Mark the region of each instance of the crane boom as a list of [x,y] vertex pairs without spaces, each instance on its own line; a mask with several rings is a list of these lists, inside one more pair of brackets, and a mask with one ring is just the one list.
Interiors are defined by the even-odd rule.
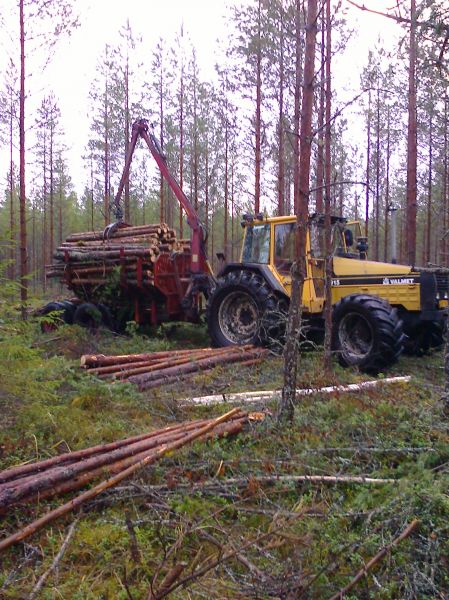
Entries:
[[148,121],[145,119],[140,119],[135,121],[132,127],[132,134],[123,172],[114,201],[115,208],[115,212],[118,223],[122,222],[123,216],[120,200],[125,184],[129,177],[130,167],[137,142],[140,137],[145,141],[162,175],[173,192],[187,216],[187,222],[191,230],[191,250],[192,254],[191,263],[191,270],[192,274],[201,274],[209,270],[207,263],[207,258],[205,246],[205,229],[198,216],[191,202],[181,188],[179,184],[168,168],[166,158],[155,135],[149,129]]

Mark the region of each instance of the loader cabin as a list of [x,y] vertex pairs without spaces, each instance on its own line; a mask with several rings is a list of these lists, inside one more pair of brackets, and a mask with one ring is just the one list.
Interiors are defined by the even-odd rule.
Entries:
[[[289,296],[291,289],[291,268],[295,258],[295,242],[296,216],[286,216],[269,218],[259,215],[244,215],[241,224],[245,229],[240,260],[244,264],[252,264],[265,265]],[[324,302],[324,265],[326,253],[326,233],[323,214],[313,214],[309,219],[309,225],[306,243],[307,265],[307,275],[304,284],[303,302],[308,311],[314,313],[322,311]],[[343,217],[331,216],[332,238],[332,254],[334,258],[338,257],[362,260],[366,259],[368,247],[359,222],[349,222]]]

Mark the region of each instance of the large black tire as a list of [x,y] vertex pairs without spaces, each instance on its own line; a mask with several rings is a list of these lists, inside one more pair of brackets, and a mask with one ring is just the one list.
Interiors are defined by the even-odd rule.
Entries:
[[263,277],[257,273],[245,270],[236,270],[219,279],[216,287],[208,299],[207,312],[208,329],[213,345],[218,346],[225,346],[249,344],[278,346],[285,330],[287,303],[285,299],[275,294]]
[[73,323],[82,327],[87,328],[93,331],[97,329],[102,324],[103,320],[103,316],[99,306],[92,303],[81,303],[76,309],[73,318]]
[[40,325],[42,333],[47,333],[56,330],[60,325],[73,323],[74,305],[68,301],[55,301],[47,304],[41,309],[40,309],[38,313],[40,317],[48,317],[48,319],[42,319]]
[[389,367],[396,362],[403,349],[404,338],[402,322],[399,318],[396,309],[392,308],[388,302],[376,296],[354,294],[343,298],[334,306],[333,315],[333,322],[332,343],[333,349],[338,355],[339,362],[344,366],[354,366],[367,373],[376,374]]

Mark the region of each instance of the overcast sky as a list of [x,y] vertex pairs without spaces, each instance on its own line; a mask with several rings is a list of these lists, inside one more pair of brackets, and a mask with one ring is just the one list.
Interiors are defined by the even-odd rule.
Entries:
[[[39,89],[44,85],[56,95],[61,111],[66,143],[69,147],[68,157],[70,170],[78,193],[82,192],[85,181],[81,156],[84,152],[89,130],[88,109],[88,91],[95,74],[96,64],[106,43],[117,44],[119,38],[118,31],[129,19],[132,31],[143,38],[143,61],[151,62],[151,51],[159,37],[172,38],[179,29],[182,23],[197,50],[198,61],[204,78],[212,71],[217,51],[217,38],[226,38],[226,31],[223,18],[227,11],[228,2],[224,0],[169,0],[157,1],[127,0],[123,3],[112,0],[76,0],[74,4],[80,16],[80,27],[67,39],[63,39],[58,45],[56,54],[45,73],[31,79],[29,83],[30,89]],[[335,72],[335,87],[345,87],[356,93],[359,88],[360,70],[366,62],[368,49],[374,46],[380,35],[384,40],[384,44],[389,45],[393,37],[400,31],[398,25],[387,19],[359,11],[343,1],[343,7],[347,8],[349,21],[355,32],[349,47],[344,56],[338,59]],[[15,0],[0,0],[0,15],[14,14]],[[381,10],[391,6],[391,0],[365,0],[365,4]],[[3,50],[8,50],[9,41],[2,33]],[[2,158],[2,178],[8,168]],[[33,109],[33,98],[29,103],[29,108]],[[32,124],[31,112],[27,125]],[[6,55],[3,51],[3,61]]]

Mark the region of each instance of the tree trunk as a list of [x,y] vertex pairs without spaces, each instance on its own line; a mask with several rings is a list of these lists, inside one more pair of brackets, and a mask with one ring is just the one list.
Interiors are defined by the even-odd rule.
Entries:
[[257,54],[256,59],[256,102],[255,125],[255,181],[254,204],[254,211],[257,215],[260,211],[260,189],[261,167],[261,88],[262,84],[261,79],[261,0],[258,0],[258,24],[257,45],[256,50]]
[[277,213],[280,217],[285,214],[285,180],[284,133],[284,67],[284,9],[281,1],[280,10],[280,62],[279,67],[280,71],[279,78],[279,109],[278,136],[279,140],[278,144],[278,208]]
[[369,90],[368,99],[367,129],[367,145],[366,168],[366,178],[365,201],[365,237],[369,238],[368,237],[369,233],[369,205],[370,183],[370,172],[371,150],[371,90]]
[[19,0],[19,16],[20,38],[20,69],[19,132],[19,150],[20,162],[19,169],[20,203],[20,259],[21,313],[23,321],[27,319],[28,279],[27,235],[26,224],[26,204],[25,171],[25,41],[24,18],[24,0]]
[[387,262],[388,256],[388,246],[389,224],[390,193],[390,145],[391,141],[390,120],[390,106],[387,106],[387,138],[386,161],[385,193],[385,205],[384,228],[384,261]]
[[[324,367],[327,372],[330,372],[332,368],[332,350],[331,346],[332,338],[332,291],[331,287],[332,279],[332,239],[331,216],[331,104],[332,100],[331,81],[331,61],[332,49],[330,0],[326,0],[326,90],[326,94],[325,120],[326,124],[325,133],[325,220],[326,242],[325,281],[325,304],[324,308],[325,324],[324,353]],[[342,192],[342,185],[340,189]]]
[[[180,142],[179,155],[179,175],[180,179],[179,184],[182,191],[183,189],[184,165],[184,59],[182,55],[181,60],[180,89],[180,107],[179,130],[179,138]],[[183,210],[181,204],[179,204],[179,235],[181,239],[183,235]],[[183,35],[183,31],[181,29],[181,36]],[[180,52],[184,52],[182,48]]]
[[15,220],[14,207],[14,173],[13,150],[13,110],[14,106],[13,101],[13,91],[11,86],[10,93],[10,104],[9,108],[10,112],[9,129],[9,139],[10,161],[9,183],[10,191],[9,189],[10,227],[10,239],[11,237],[9,276],[11,280],[15,280],[16,254]]
[[[297,374],[297,343],[300,335],[302,311],[302,296],[303,284],[306,273],[306,246],[308,215],[310,164],[312,137],[312,114],[313,110],[315,49],[317,30],[317,0],[308,0],[304,69],[304,89],[302,103],[299,143],[299,164],[296,168],[297,172],[295,176],[296,187],[295,200],[297,218],[296,227],[296,260],[292,269],[292,292],[287,327],[287,337],[284,353],[284,383],[278,409],[278,421],[293,421]],[[298,99],[300,91],[301,79],[300,67],[301,59],[300,18],[301,0],[296,0],[296,43],[295,128],[298,115]]]
[[[130,142],[129,135],[130,128],[129,109],[129,60],[127,55],[126,59],[124,83],[125,89],[125,104],[124,108],[125,114],[124,130],[125,144],[125,162],[128,155]],[[129,176],[126,180],[124,188],[124,217],[126,223],[131,223],[130,208],[130,187]]]
[[323,185],[324,163],[324,134],[326,83],[326,17],[323,10],[322,14],[321,35],[321,72],[320,95],[320,100],[318,118],[318,134],[317,155],[316,178],[316,193],[315,200],[317,213],[323,213]]
[[[428,183],[427,206],[426,242],[425,261],[427,263],[431,262],[431,225],[432,203],[432,186],[433,164],[433,106],[431,106],[429,116],[429,150],[428,173]],[[433,98],[431,98],[431,102],[433,103]]]
[[110,201],[110,173],[109,175],[110,167],[109,140],[109,110],[108,87],[106,82],[105,89],[104,123],[104,222],[106,227],[109,223]]
[[376,201],[375,210],[374,245],[374,260],[379,262],[379,239],[380,229],[379,225],[380,217],[380,152],[381,146],[380,139],[381,133],[380,110],[380,91],[379,78],[378,76],[377,87],[377,96],[376,119],[376,190],[375,201]]
[[448,112],[449,98],[446,93],[444,101],[444,157],[443,162],[442,187],[442,196],[441,201],[443,212],[442,227],[442,231],[440,245],[440,264],[443,265],[449,266],[449,256],[447,253],[449,245],[449,241],[444,236],[448,229],[449,221],[448,217],[449,203],[447,196],[448,188],[448,152],[449,148],[448,139],[448,125],[449,110]]
[[417,205],[417,119],[416,96],[416,56],[417,52],[416,29],[416,0],[410,0],[411,14],[409,58],[409,78],[408,101],[408,127],[407,150],[407,201],[406,224],[406,238],[407,260],[409,265],[414,265],[416,260],[416,227]]

